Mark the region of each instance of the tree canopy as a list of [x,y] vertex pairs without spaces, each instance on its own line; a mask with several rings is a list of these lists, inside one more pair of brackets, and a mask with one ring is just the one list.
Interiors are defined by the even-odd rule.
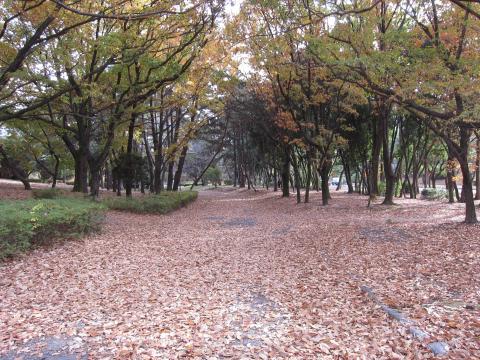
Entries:
[[73,179],[73,190],[97,196],[101,187],[131,196],[134,188],[158,193],[164,190],[178,190],[183,182],[197,183],[202,177],[210,179],[215,168],[215,183],[220,181],[218,173],[235,186],[282,188],[282,196],[289,196],[292,186],[298,202],[308,202],[310,190],[322,190],[322,205],[329,205],[332,178],[345,179],[348,192],[367,194],[370,200],[383,196],[383,205],[393,205],[397,196],[418,197],[421,181],[424,188],[437,187],[443,179],[449,200],[465,202],[465,222],[477,223],[474,199],[480,197],[479,79],[480,63],[480,5],[477,1],[439,0],[406,2],[395,0],[328,1],[242,0],[239,12],[231,13],[231,5],[221,0],[165,1],[124,0],[73,2],[55,0],[3,1],[0,8],[0,121],[2,128],[2,168],[26,182],[33,172],[55,184],[59,178]]

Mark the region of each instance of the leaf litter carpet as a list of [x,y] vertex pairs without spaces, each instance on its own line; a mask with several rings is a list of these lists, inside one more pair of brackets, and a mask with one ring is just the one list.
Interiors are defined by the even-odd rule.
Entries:
[[319,194],[314,193],[310,204],[295,205],[295,199],[281,199],[279,193],[219,190],[202,192],[197,201],[186,208],[165,216],[109,212],[103,232],[78,241],[65,242],[50,248],[42,248],[0,265],[0,359],[163,359],[186,358],[211,359],[267,358],[310,359],[418,359],[434,357],[425,342],[415,339],[404,325],[390,317],[359,288],[364,285],[371,288],[383,303],[403,314],[429,335],[428,341],[445,341],[450,349],[445,358],[480,359],[480,244],[478,227],[462,225],[463,205],[415,200],[397,200],[398,206],[386,207],[377,204],[367,210],[365,197],[334,192],[330,206],[322,208]]

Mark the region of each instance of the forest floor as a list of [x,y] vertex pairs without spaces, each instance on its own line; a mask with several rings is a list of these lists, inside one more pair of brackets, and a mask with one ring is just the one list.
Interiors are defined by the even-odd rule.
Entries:
[[[376,204],[367,210],[365,197],[333,192],[330,206],[321,206],[320,194],[313,193],[311,204],[295,204],[294,196],[286,200],[273,192],[221,189],[200,192],[199,200],[185,208],[165,216],[109,212],[102,232],[79,241],[64,242],[48,248],[41,248],[0,265],[0,359],[35,359],[188,358],[211,359],[241,358],[336,359],[379,359],[432,358],[428,345],[438,340],[447,343],[450,349],[445,358],[480,359],[480,227],[461,224],[463,205],[417,200],[397,200],[397,206],[387,207]],[[372,289],[381,303],[400,312],[414,323],[404,324],[395,320],[361,290],[362,285]],[[412,337],[408,330],[413,325],[430,335],[421,341]]]

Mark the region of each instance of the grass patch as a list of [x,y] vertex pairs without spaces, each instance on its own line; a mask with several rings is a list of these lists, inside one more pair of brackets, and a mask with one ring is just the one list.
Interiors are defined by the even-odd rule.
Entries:
[[79,237],[85,234],[99,229],[104,217],[105,205],[91,201],[72,198],[57,198],[53,199],[36,199],[9,201],[0,201],[0,246],[0,260],[18,253],[26,251],[34,246],[49,242],[55,239],[66,239]]
[[105,199],[104,202],[108,207],[110,209],[114,210],[127,211],[137,213],[144,213],[165,214],[182,207],[195,200],[199,193],[195,191],[182,191],[180,192],[163,192],[158,195],[150,195],[142,197],[125,198],[123,197],[114,197]]

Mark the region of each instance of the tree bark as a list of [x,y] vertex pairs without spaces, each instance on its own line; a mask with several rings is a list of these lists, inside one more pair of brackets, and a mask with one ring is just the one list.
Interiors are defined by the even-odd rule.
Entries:
[[339,191],[341,188],[341,183],[343,179],[344,170],[343,168],[340,174],[338,183],[336,189],[336,191]]
[[328,165],[328,161],[325,161],[321,168],[319,172],[320,173],[321,181],[322,201],[322,205],[328,205],[330,197],[329,187],[328,183],[329,179],[330,166]]
[[99,194],[100,182],[100,169],[96,167],[90,168],[91,180],[91,184],[90,195],[94,198],[98,198]]
[[288,146],[285,146],[283,160],[283,164],[281,176],[282,186],[282,196],[285,197],[289,197],[290,193],[289,194],[289,189],[290,167],[290,157],[289,150]]
[[395,183],[396,177],[393,171],[392,164],[392,160],[390,154],[389,140],[388,125],[388,120],[389,110],[387,107],[387,105],[382,103],[380,107],[379,131],[382,141],[383,157],[384,173],[386,186],[385,191],[385,196],[382,205],[394,205],[393,200],[395,188]]
[[370,174],[369,179],[370,177],[370,186],[369,186],[371,194],[370,195],[374,197],[379,195],[378,183],[379,171],[379,162],[380,152],[382,144],[382,139],[381,124],[378,120],[374,122],[373,131],[373,139],[372,154]]
[[277,174],[277,170],[275,166],[273,169],[273,170],[274,190],[272,191],[277,192],[278,190],[278,185]]
[[132,113],[128,129],[127,150],[126,155],[127,153],[127,158],[125,182],[125,189],[126,197],[132,197],[132,190],[134,177],[133,168],[132,158],[133,150],[134,134],[136,119],[137,114]]
[[476,192],[475,196],[475,200],[480,200],[480,135],[477,135],[476,146],[476,160],[475,164],[476,164],[475,174]]
[[477,223],[476,211],[475,207],[474,200],[472,185],[472,181],[468,165],[468,159],[462,159],[462,161],[459,160],[463,178],[462,192],[464,196],[465,204],[466,207],[465,220],[466,223],[471,224]]
[[182,172],[183,172],[183,168],[188,150],[188,146],[184,146],[178,161],[177,168],[174,176],[173,187],[173,191],[178,191],[181,180]]
[[87,194],[88,192],[88,159],[86,154],[85,154],[80,150],[74,154],[75,174],[73,192],[81,192]]
[[306,175],[305,194],[304,201],[305,203],[309,203],[309,198],[311,182],[311,176],[312,172],[311,170],[312,166],[312,162],[310,153],[307,153],[307,164]]
[[58,176],[60,163],[60,159],[58,155],[55,154],[54,156],[55,160],[55,165],[53,174],[52,179],[52,188],[55,188],[57,183]]
[[447,164],[447,180],[446,178],[447,186],[449,203],[453,203],[455,202],[454,197],[453,174],[453,164],[454,162],[453,157],[450,153],[450,150],[449,152]]
[[343,162],[344,172],[348,190],[347,193],[350,194],[354,192],[354,188],[352,183],[352,179],[350,166],[346,160],[346,158]]
[[292,151],[292,163],[294,172],[294,176],[296,192],[296,199],[297,203],[301,203],[301,198],[300,181],[300,177],[298,163],[296,156],[295,151]]
[[474,200],[472,185],[472,180],[468,164],[468,159],[469,147],[470,139],[472,131],[465,126],[460,126],[460,141],[459,154],[457,154],[457,159],[459,162],[463,178],[463,183],[462,190],[464,197],[466,209],[465,216],[465,223],[472,224],[477,223],[476,211],[475,207]]

